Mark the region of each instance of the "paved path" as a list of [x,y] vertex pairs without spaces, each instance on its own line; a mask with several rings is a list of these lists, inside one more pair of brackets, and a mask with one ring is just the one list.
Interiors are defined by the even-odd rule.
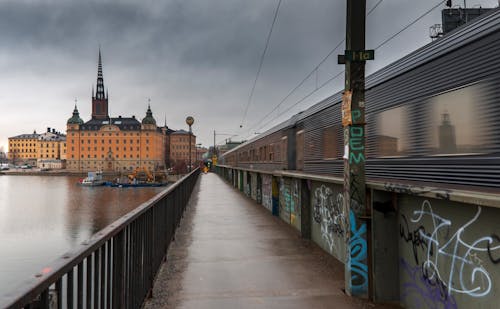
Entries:
[[247,198],[214,174],[202,174],[193,194],[184,218],[168,253],[167,263],[163,264],[154,287],[153,296],[146,304],[145,308],[342,308],[393,308],[351,298],[344,294],[344,266],[311,242],[301,239],[297,231],[269,213],[266,209]]

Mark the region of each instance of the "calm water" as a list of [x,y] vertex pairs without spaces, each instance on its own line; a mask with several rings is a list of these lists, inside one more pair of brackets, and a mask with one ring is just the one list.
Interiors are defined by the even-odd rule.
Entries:
[[6,293],[18,286],[20,282],[38,272],[49,263],[123,215],[160,192],[166,188],[136,188],[82,187],[77,184],[78,177],[46,176],[10,176],[2,175],[0,179],[0,298]]

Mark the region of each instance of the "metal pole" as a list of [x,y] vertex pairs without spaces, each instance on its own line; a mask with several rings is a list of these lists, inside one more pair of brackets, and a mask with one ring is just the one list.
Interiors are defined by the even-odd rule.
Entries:
[[191,172],[191,136],[192,134],[191,125],[189,125],[189,167],[188,171]]
[[[342,106],[344,133],[344,205],[349,218],[348,231],[346,231],[346,245],[347,243],[345,270],[345,289],[348,295],[365,298],[369,296],[369,276],[367,223],[369,210],[366,202],[365,169],[365,61],[368,57],[363,56],[365,47],[365,28],[366,0],[347,0],[346,54],[345,61],[345,89]],[[349,52],[350,57],[346,57]]]

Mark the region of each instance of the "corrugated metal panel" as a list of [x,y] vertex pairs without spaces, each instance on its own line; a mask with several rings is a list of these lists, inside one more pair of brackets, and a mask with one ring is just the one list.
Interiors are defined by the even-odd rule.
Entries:
[[[432,97],[451,90],[487,80],[486,84],[481,84],[481,89],[474,112],[474,122],[478,123],[482,132],[481,140],[485,142],[482,151],[489,153],[500,153],[500,124],[497,120],[500,116],[500,91],[497,86],[500,82],[500,22],[500,11],[497,9],[452,32],[448,35],[416,51],[367,78],[367,90],[366,94],[367,108],[367,153],[368,159],[366,171],[368,177],[389,179],[393,178],[431,182],[500,187],[500,161],[498,156],[487,157],[421,157],[429,154],[430,148],[427,129],[431,125],[430,104]],[[305,137],[304,150],[304,171],[310,173],[325,174],[339,176],[343,176],[343,159],[324,160],[323,132],[326,127],[340,124],[340,110],[341,92],[339,92],[267,131],[264,135],[253,139],[257,144],[265,141],[278,130],[284,131],[297,123],[303,124]],[[408,152],[412,157],[393,159],[375,159],[376,149],[377,114],[385,110],[394,108],[402,105],[408,106],[408,139],[411,146]],[[339,129],[338,148],[342,149],[343,133]],[[259,163],[260,168],[265,168],[263,163]]]
[[464,46],[469,44],[479,38],[497,32],[500,28],[500,9],[496,8],[465,25],[456,29],[445,36],[413,52],[397,61],[370,75],[367,79],[366,84],[367,88],[373,87],[405,72],[413,69],[425,63],[447,54],[453,50],[460,49]]

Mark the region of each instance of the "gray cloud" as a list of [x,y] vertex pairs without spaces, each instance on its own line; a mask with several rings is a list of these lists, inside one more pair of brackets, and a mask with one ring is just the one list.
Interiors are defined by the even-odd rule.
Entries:
[[[126,1],[11,0],[0,2],[0,146],[6,144],[7,137],[51,126],[63,131],[73,109],[74,99],[78,97],[78,106],[84,121],[90,117],[90,92],[96,78],[97,50],[100,44],[103,53],[105,86],[109,88],[111,114],[144,117],[147,105],[147,98],[151,98],[153,113],[160,124],[166,116],[167,124],[175,129],[185,128],[184,118],[189,114],[195,117],[194,131],[205,146],[213,142],[213,130],[229,133],[251,134],[260,128],[250,128],[265,115],[345,36],[345,1],[312,0],[308,1],[283,1],[253,99],[243,130],[239,128],[277,1],[204,0]],[[367,20],[367,47],[371,49],[438,1],[384,0]],[[377,51],[377,60],[368,65],[369,72],[379,68],[430,41],[428,34],[429,25],[441,22],[438,9],[385,47]],[[342,77],[286,113],[282,111],[344,68],[336,64],[336,55],[342,52],[343,46],[319,68],[318,72],[272,116],[282,115],[274,121],[279,121],[337,91],[342,86]],[[496,1],[478,1],[468,4],[479,3],[492,6]],[[368,0],[368,9],[379,0]]]

